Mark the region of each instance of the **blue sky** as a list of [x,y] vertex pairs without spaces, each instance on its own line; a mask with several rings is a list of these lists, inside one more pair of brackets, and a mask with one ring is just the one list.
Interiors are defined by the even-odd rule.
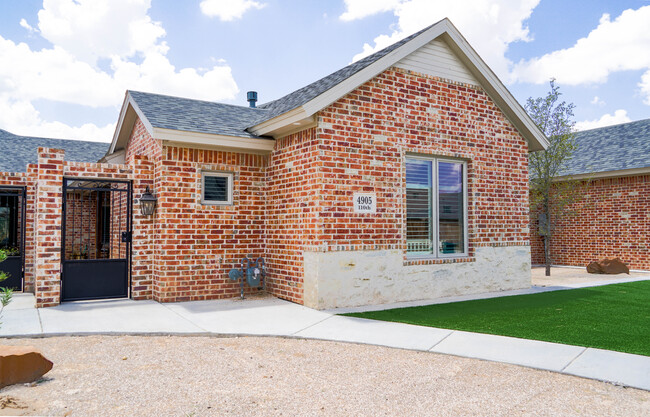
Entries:
[[448,16],[522,104],[527,97],[545,95],[550,77],[556,77],[566,100],[576,104],[575,119],[581,129],[648,118],[650,105],[650,0],[591,1],[525,0],[334,0],[323,1],[247,0],[0,0],[0,127],[16,134],[110,141],[126,88],[245,105],[246,90],[258,90],[261,103],[272,100],[299,88],[444,17]]

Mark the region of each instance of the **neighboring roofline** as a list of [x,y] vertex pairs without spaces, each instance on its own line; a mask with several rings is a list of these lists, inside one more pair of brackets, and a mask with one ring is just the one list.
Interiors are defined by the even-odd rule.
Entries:
[[647,174],[650,174],[650,166],[647,167],[608,171],[585,173],[571,175],[559,176],[554,178],[553,181],[559,182],[569,180],[581,180],[596,179],[618,177],[622,177]]
[[633,121],[628,121],[628,122],[613,124],[584,130],[574,131],[573,133],[577,135],[589,132],[606,129],[613,128],[618,128],[616,127],[642,122],[646,122],[650,119],[645,118],[647,119],[641,119]]
[[275,141],[268,138],[252,138],[215,134],[188,131],[153,127],[139,107],[129,91],[127,90],[113,138],[108,151],[103,159],[109,160],[112,154],[125,150],[137,118],[141,121],[150,136],[155,139],[177,143],[200,145],[240,151],[248,150],[269,153],[273,148]]
[[474,50],[455,27],[449,19],[445,18],[409,41],[307,102],[293,109],[253,126],[248,129],[251,133],[259,136],[266,135],[277,137],[274,133],[284,128],[289,124],[302,123],[319,111],[328,106],[393,65],[416,50],[433,40],[441,36],[446,35],[445,39],[450,47],[478,80],[486,92],[495,102],[500,109],[528,142],[530,151],[547,149],[548,140],[521,106],[504,85]]

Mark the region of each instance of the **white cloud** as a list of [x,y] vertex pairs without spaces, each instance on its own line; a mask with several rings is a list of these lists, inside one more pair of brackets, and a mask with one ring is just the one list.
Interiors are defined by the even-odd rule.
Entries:
[[202,13],[210,17],[217,17],[223,21],[233,21],[241,18],[245,12],[251,9],[261,9],[266,6],[266,4],[251,0],[203,0],[200,4],[200,8]]
[[635,10],[628,9],[612,21],[608,13],[602,16],[597,27],[585,37],[578,40],[572,47],[555,51],[539,57],[517,63],[512,71],[513,79],[521,82],[546,83],[553,76],[559,84],[572,85],[606,82],[609,75],[617,71],[645,69],[650,68],[650,32],[649,28],[650,16],[650,5]]
[[[184,96],[207,100],[231,100],[239,91],[229,66],[217,59],[211,68],[175,68],[166,55],[169,47],[160,39],[166,34],[160,23],[151,21],[148,15],[150,0],[44,0],[43,10],[38,13],[40,34],[53,43],[52,47],[33,51],[29,45],[0,37],[0,127],[18,134],[78,138],[86,137],[108,140],[112,135],[113,127],[87,124],[77,127],[66,126],[62,123],[43,120],[33,103],[38,100],[77,104],[94,108],[111,107],[118,109],[122,102],[125,90],[130,89]],[[99,58],[110,60],[110,69],[105,71],[96,66]]]
[[627,110],[620,109],[615,111],[613,115],[609,114],[605,114],[599,119],[588,121],[587,120],[575,123],[575,128],[577,131],[581,131],[618,124],[629,122],[631,121],[627,114]]
[[26,29],[31,33],[35,32],[36,30],[25,20],[27,19],[22,18],[19,23],[21,27],[25,28]]
[[129,57],[139,52],[146,53],[152,50],[166,52],[166,45],[158,40],[166,35],[160,22],[154,22],[147,14],[151,0],[44,0],[43,9],[38,12],[38,26],[42,36],[53,44],[66,50],[80,60],[94,64],[98,58],[116,56]]
[[640,87],[641,93],[645,95],[644,103],[648,105],[650,105],[650,70],[648,70],[642,75],[640,83],[637,85]]
[[605,105],[606,104],[604,100],[597,96],[593,96],[595,97],[590,101],[590,104],[596,105],[601,107]]
[[363,18],[383,12],[391,11],[397,8],[400,4],[402,0],[345,0],[346,11],[339,17],[342,21],[350,21]]
[[411,0],[383,1],[375,6],[367,0],[346,0],[346,11],[341,15],[341,19],[348,20],[358,19],[390,8],[398,19],[395,30],[390,34],[381,35],[375,38],[373,45],[365,44],[362,52],[352,59],[357,60],[389,45],[447,16],[467,39],[478,53],[499,76],[505,78],[508,74],[511,63],[505,56],[509,43],[530,40],[529,31],[525,23],[540,0],[468,0],[464,1],[450,0],[433,1],[427,0]]
[[112,76],[93,67],[88,63],[76,60],[70,53],[58,46],[34,52],[25,42],[17,44],[0,36],[0,62],[10,62],[10,65],[0,65],[0,99],[6,97],[18,100],[30,100],[43,99],[61,102],[72,103],[95,107],[112,106],[122,98],[125,91],[119,91]]
[[43,120],[40,114],[28,100],[13,100],[4,98],[0,100],[0,128],[16,134],[27,136],[49,137],[70,139],[74,139],[105,142],[111,139],[115,129],[115,124],[113,123],[101,127],[91,123],[86,123],[80,126],[75,127],[56,121],[47,121]]

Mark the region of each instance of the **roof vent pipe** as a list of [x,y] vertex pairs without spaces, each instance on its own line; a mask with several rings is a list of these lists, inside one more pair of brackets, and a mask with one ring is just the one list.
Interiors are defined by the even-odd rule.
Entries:
[[254,108],[256,107],[257,97],[257,92],[255,91],[248,91],[247,94],[247,101],[249,102],[249,106],[252,108]]

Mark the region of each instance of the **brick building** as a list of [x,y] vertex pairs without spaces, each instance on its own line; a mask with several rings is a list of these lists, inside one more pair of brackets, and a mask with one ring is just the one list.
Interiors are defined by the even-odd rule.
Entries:
[[[239,284],[228,278],[228,270],[239,268],[242,257],[264,257],[266,291],[274,295],[315,308],[323,308],[393,302],[528,287],[530,283],[530,260],[528,200],[528,151],[543,149],[548,142],[519,104],[447,19],[277,100],[256,106],[256,94],[249,94],[250,106],[239,106],[131,91],[127,91],[114,137],[105,156],[97,163],[66,162],[63,152],[40,148],[38,161],[20,175],[32,183],[35,213],[32,259],[37,300],[40,305],[55,305],[61,300],[125,296],[166,302],[234,297],[239,293]],[[153,215],[142,214],[140,200],[148,186],[158,201]]]
[[[650,119],[638,121],[579,132],[575,135],[577,148],[558,181],[568,178],[585,181],[579,182],[583,195],[574,204],[569,206],[565,215],[552,217],[552,222],[555,226],[550,243],[553,265],[585,266],[592,261],[615,256],[620,258],[633,269],[650,271]],[[534,218],[531,224],[531,251],[533,264],[544,264],[545,260],[542,240],[538,233],[538,222]]]

